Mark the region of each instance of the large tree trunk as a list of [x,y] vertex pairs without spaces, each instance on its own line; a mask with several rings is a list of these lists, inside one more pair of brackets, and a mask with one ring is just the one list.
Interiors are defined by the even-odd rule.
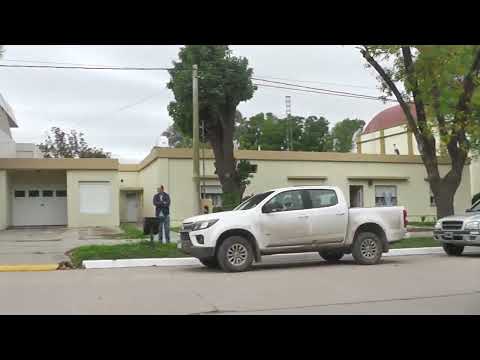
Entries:
[[444,177],[444,179],[437,178],[430,180],[430,187],[434,196],[436,205],[437,215],[437,219],[452,215],[454,214],[454,201],[455,195],[461,181],[461,177],[460,179],[455,178],[454,181],[448,181]]
[[236,165],[236,161],[234,155],[233,137],[234,135],[234,118],[232,117],[231,121],[222,121],[222,126],[217,126],[214,128],[207,129],[207,136],[213,150],[215,158],[215,166],[216,172],[222,186],[222,190],[224,194],[235,194],[234,197],[240,198],[242,191],[239,176]]

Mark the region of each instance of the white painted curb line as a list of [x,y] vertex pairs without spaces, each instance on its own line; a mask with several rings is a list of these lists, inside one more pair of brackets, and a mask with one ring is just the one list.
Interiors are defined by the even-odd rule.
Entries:
[[[139,259],[100,260],[93,260],[83,261],[83,266],[87,269],[116,268],[139,267],[149,267],[156,266],[160,267],[169,266],[196,266],[201,265],[200,261],[195,258],[188,257],[184,258],[161,258]],[[415,248],[393,249],[389,251],[390,252],[382,255],[385,257],[420,255],[441,254],[444,252],[442,247],[425,247],[423,248]],[[273,256],[298,256],[299,252],[294,254],[284,254],[270,255]]]
[[91,260],[83,261],[82,264],[85,268],[89,269],[112,268],[139,267],[164,266],[192,266],[201,265],[200,261],[195,258],[185,257],[187,258],[158,258],[136,259],[103,260]]

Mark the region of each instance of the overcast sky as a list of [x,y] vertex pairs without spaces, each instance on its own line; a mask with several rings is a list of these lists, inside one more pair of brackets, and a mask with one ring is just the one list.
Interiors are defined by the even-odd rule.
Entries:
[[[123,160],[139,160],[144,158],[155,144],[160,134],[172,123],[166,107],[173,98],[172,92],[165,87],[169,77],[167,71],[127,71],[0,68],[0,92],[12,107],[19,125],[19,129],[13,129],[13,136],[17,142],[41,142],[49,128],[53,126],[83,131],[90,145],[101,147]],[[247,57],[256,77],[280,78],[308,86],[319,87],[379,96],[378,84],[373,70],[365,68],[363,59],[358,50],[351,46],[245,46],[230,46],[235,55]],[[55,65],[49,62],[95,65],[122,66],[169,67],[177,57],[180,46],[6,46],[1,64]],[[263,88],[258,89],[251,100],[240,104],[239,109],[243,115],[248,117],[260,112],[272,112],[281,116],[285,114],[285,95],[291,95],[292,114],[302,116],[314,115],[326,117],[332,124],[345,118],[360,118],[369,121],[374,115],[393,104],[375,101],[290,91],[290,90]]]

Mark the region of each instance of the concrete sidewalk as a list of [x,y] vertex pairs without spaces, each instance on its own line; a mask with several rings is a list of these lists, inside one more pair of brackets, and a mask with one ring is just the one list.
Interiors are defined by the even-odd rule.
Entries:
[[[121,233],[120,228],[86,228],[72,229],[64,227],[40,227],[36,228],[25,228],[0,231],[0,265],[37,264],[57,264],[63,261],[67,261],[70,259],[64,254],[68,251],[79,246],[103,244],[116,244],[140,241],[139,239],[126,240],[113,238],[113,236]],[[171,241],[177,241],[179,235],[176,233],[171,233]]]

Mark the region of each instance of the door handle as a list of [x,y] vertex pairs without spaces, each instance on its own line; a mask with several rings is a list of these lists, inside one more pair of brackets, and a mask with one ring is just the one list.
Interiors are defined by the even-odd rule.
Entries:
[[342,216],[346,214],[344,213],[338,213],[335,215],[340,216]]
[[310,216],[305,215],[307,216],[300,216],[297,218],[301,219],[303,218],[307,218]]

